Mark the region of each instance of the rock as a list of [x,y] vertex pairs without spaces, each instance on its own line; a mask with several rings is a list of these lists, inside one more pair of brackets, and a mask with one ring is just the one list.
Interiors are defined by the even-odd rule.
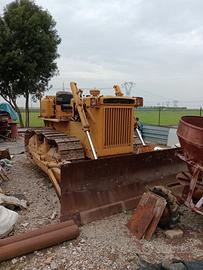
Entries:
[[80,248],[82,247],[76,247],[76,251],[79,253],[80,253],[82,249]]
[[14,226],[17,221],[18,217],[18,213],[15,212],[4,207],[5,206],[0,206],[0,238],[4,237],[10,233],[13,229]]
[[164,232],[166,237],[170,239],[172,239],[181,238],[183,235],[183,231],[179,229],[170,229],[172,230],[168,230]]
[[22,223],[21,226],[26,227],[30,224],[28,222],[26,223]]
[[13,263],[11,264],[15,264],[19,261],[15,258],[14,259],[13,258],[11,262]]
[[52,261],[50,265],[51,269],[53,270],[57,270],[58,266],[57,266],[56,262]]
[[54,211],[51,216],[50,218],[53,220],[55,219],[57,215],[56,211]]
[[5,149],[0,149],[0,159],[8,159],[10,162],[11,158],[10,153],[9,154],[9,149],[7,148]]
[[45,264],[49,265],[51,262],[53,258],[52,257],[48,257],[44,262]]
[[20,200],[17,198],[13,196],[8,196],[4,194],[0,193],[0,204],[3,205],[11,207],[12,206],[20,207],[22,209],[26,209],[27,207],[27,201],[23,199],[21,200]]
[[80,243],[85,243],[86,242],[85,239],[82,238],[80,241]]
[[163,262],[162,263],[162,267],[163,265],[164,269],[175,270],[186,270],[186,267],[184,263],[180,262],[169,262],[165,261]]
[[58,270],[65,270],[65,268],[63,264],[61,264],[60,266],[59,264]]
[[49,189],[53,188],[53,184],[51,183],[49,183],[48,186]]
[[44,224],[44,220],[39,220],[38,223],[39,225],[43,225]]

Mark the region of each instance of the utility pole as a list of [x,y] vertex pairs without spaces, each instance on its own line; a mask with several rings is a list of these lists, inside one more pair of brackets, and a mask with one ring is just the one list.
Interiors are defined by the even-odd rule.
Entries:
[[131,81],[128,82],[125,82],[120,85],[125,89],[126,96],[131,96],[131,92],[132,88],[137,84]]

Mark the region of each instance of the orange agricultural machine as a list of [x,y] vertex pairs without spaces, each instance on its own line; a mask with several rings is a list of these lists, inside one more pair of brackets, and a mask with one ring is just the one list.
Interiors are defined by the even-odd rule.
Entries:
[[172,149],[154,152],[152,145],[146,145],[138,131],[141,142],[137,143],[135,134],[136,124],[134,116],[134,108],[143,105],[143,99],[139,97],[130,97],[124,96],[119,86],[114,86],[115,96],[103,96],[98,89],[90,90],[89,95],[84,96],[82,92],[77,86],[75,82],[70,83],[71,92],[59,92],[54,96],[47,96],[41,100],[41,116],[44,121],[45,127],[40,129],[31,129],[27,131],[25,138],[25,144],[28,155],[50,178],[61,201],[61,220],[73,218],[80,224],[86,223],[98,218],[110,215],[126,209],[131,209],[135,207],[146,185],[153,182],[173,176],[182,168],[183,164],[175,155],[176,149]]

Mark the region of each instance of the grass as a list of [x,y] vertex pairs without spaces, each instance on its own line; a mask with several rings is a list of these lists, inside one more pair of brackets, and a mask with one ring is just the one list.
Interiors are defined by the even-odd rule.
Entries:
[[[37,116],[39,116],[39,112],[35,111],[31,111],[33,112],[30,112],[30,127],[39,127],[43,126],[43,120],[42,120]],[[23,121],[25,122],[25,112],[22,112]]]
[[[140,109],[135,112],[136,117],[139,117],[140,121],[145,124],[161,125],[166,126],[172,126],[177,125],[181,117],[185,115],[200,115],[200,110],[196,109],[187,109],[179,110],[165,109],[167,110],[162,109],[160,112],[160,120],[159,117],[159,110],[157,109]],[[39,127],[43,126],[43,121],[37,116],[39,116],[39,112],[35,110],[35,111],[30,112],[30,126],[33,127]],[[22,112],[23,120],[25,119],[25,114],[26,113]]]
[[137,115],[135,116],[140,118],[139,119],[142,123],[147,124],[158,125],[167,126],[171,126],[178,125],[179,121],[183,115],[194,115],[199,116],[200,114],[200,110],[196,109],[173,110],[172,109],[168,110],[161,110],[160,113],[158,109],[154,109],[152,110],[137,110],[135,114]]

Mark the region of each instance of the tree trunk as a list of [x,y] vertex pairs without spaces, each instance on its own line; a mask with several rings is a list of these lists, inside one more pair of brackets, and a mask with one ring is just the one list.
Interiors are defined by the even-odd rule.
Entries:
[[26,112],[25,119],[25,127],[29,127],[29,93],[27,90],[26,95],[25,99],[26,97],[25,105],[25,114]]
[[20,124],[20,128],[21,126],[23,129],[24,125],[22,115],[20,110],[16,103],[16,101],[13,101],[15,111],[17,112]]

